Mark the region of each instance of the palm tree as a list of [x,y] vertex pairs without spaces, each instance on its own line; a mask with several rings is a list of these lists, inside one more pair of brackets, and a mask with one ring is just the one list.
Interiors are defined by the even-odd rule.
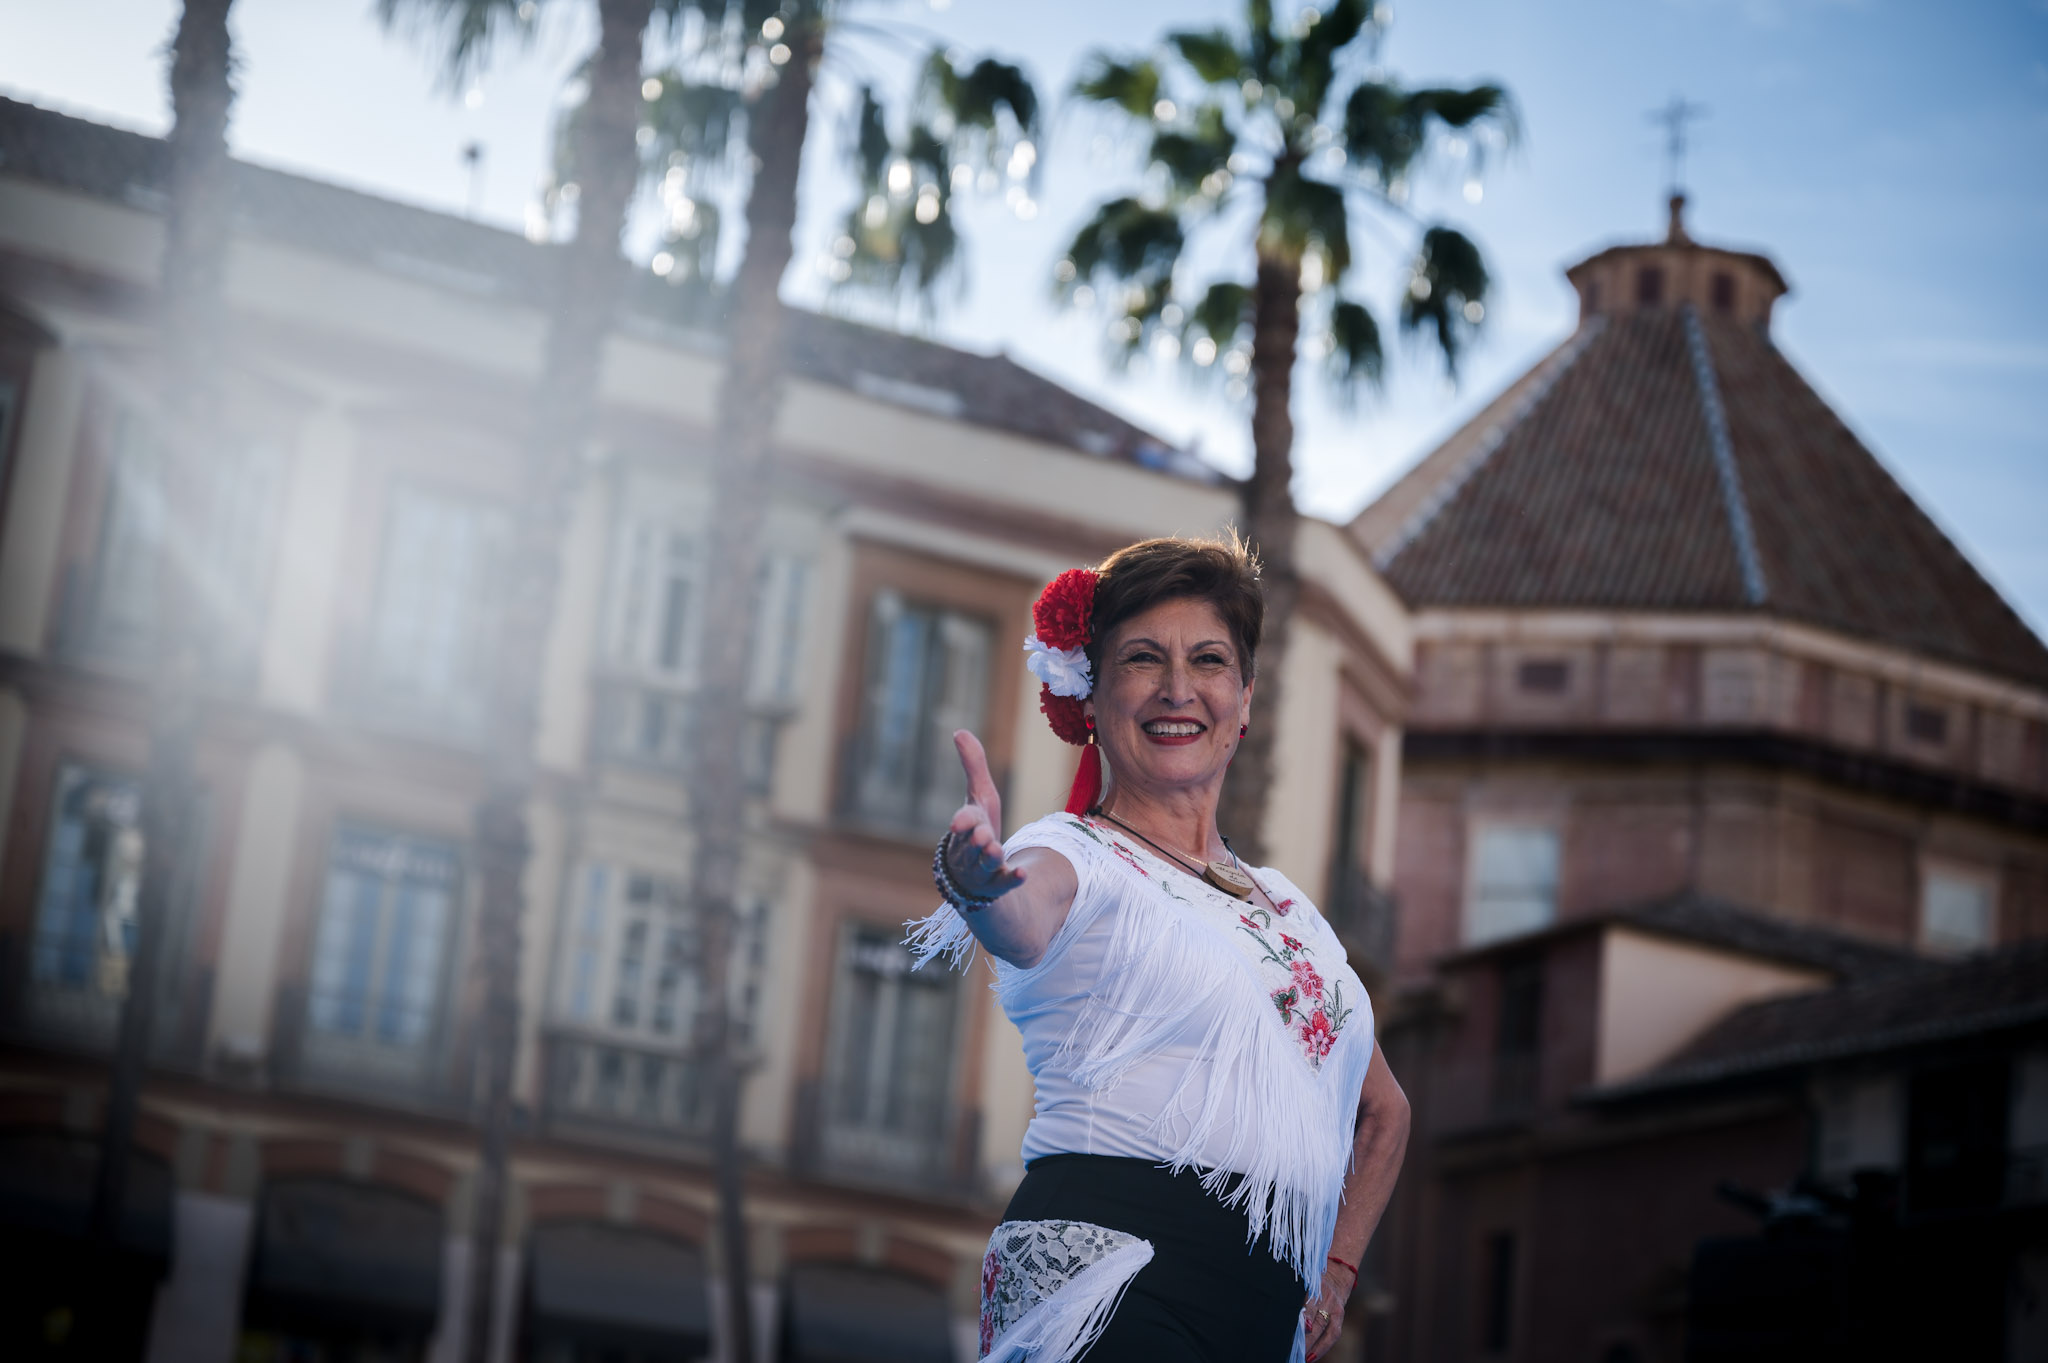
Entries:
[[[778,10],[760,0],[598,0],[601,40],[584,73],[587,96],[565,121],[557,178],[577,185],[576,235],[563,249],[529,438],[505,605],[493,788],[477,814],[484,903],[480,953],[487,995],[479,1058],[484,1094],[467,1346],[471,1359],[484,1358],[505,1192],[527,837],[525,823],[539,675],[524,664],[541,655],[555,600],[565,513],[596,406],[599,358],[627,279],[619,243],[640,181],[656,180],[667,212],[666,262],[670,279],[728,307],[728,367],[718,413],[710,562],[723,579],[709,599],[701,666],[702,692],[693,748],[696,790],[742,791],[747,668],[764,499],[761,473],[780,395],[782,316],[778,287],[792,256],[797,178],[831,10],[828,0],[804,0]],[[698,799],[692,901],[703,935],[703,1002],[695,1050],[710,1072],[729,1357],[753,1356],[738,1115],[742,1069],[732,1035],[730,970],[738,873],[745,835],[743,800]],[[960,77],[943,61],[930,63],[922,113],[946,118],[950,146],[974,145],[991,156],[1035,129],[1036,101],[1016,69],[986,62]],[[530,37],[540,14],[536,0],[378,0],[384,22],[420,21],[440,39],[451,89],[477,68],[500,36]],[[714,278],[718,191],[745,184],[747,243],[736,277],[721,288]],[[641,55],[650,24],[662,18],[681,53],[670,70],[643,76]],[[880,268],[862,282],[887,292],[897,277]],[[1010,111],[1010,135],[999,133],[998,108]],[[933,221],[912,207],[920,228]]]
[[[1077,233],[1056,271],[1058,293],[1084,307],[1100,292],[1113,315],[1111,338],[1121,357],[1146,349],[1205,374],[1224,369],[1232,397],[1250,396],[1254,468],[1241,488],[1240,529],[1262,555],[1268,607],[1259,681],[1265,723],[1254,723],[1237,757],[1221,816],[1243,854],[1261,861],[1265,803],[1273,778],[1274,723],[1299,582],[1294,554],[1298,514],[1292,500],[1293,380],[1302,353],[1321,358],[1340,396],[1379,380],[1384,358],[1375,314],[1345,286],[1355,280],[1354,228],[1371,223],[1411,243],[1399,324],[1428,334],[1451,372],[1484,314],[1489,278],[1479,249],[1453,226],[1418,223],[1406,206],[1411,172],[1453,135],[1477,158],[1481,133],[1511,142],[1517,126],[1511,99],[1501,87],[1402,89],[1370,64],[1384,25],[1374,0],[1339,0],[1325,13],[1309,7],[1283,23],[1268,0],[1249,0],[1242,27],[1170,32],[1157,56],[1093,54],[1073,92],[1146,140],[1148,180],[1144,191],[1104,201]],[[1180,277],[1184,248],[1202,233],[1248,236],[1254,265],[1251,281],[1227,278],[1198,286]]]
[[[481,1147],[473,1204],[473,1243],[464,1349],[474,1363],[487,1359],[507,1189],[512,1085],[519,1028],[520,927],[524,917],[523,879],[530,851],[526,812],[531,795],[541,673],[531,662],[543,656],[555,608],[567,511],[575,493],[581,452],[594,423],[604,339],[612,329],[629,274],[620,245],[637,184],[642,50],[657,0],[597,0],[599,38],[585,69],[589,93],[569,131],[580,187],[576,234],[554,250],[549,321],[543,361],[521,450],[508,560],[499,582],[497,694],[492,699],[492,769],[476,815],[476,839],[482,897],[478,955],[485,993],[478,1047]],[[379,0],[379,16],[388,27],[407,17],[439,33],[451,86],[481,66],[498,37],[532,35],[540,7],[531,0]]]
[[[757,0],[703,0],[704,20],[682,62],[650,86],[651,155],[669,185],[672,227],[703,222],[720,182],[747,169],[745,253],[724,295],[728,357],[718,403],[707,561],[715,577],[702,634],[700,699],[693,745],[695,791],[714,794],[691,801],[695,838],[691,900],[703,932],[705,971],[700,1038],[710,1069],[731,1358],[752,1357],[737,1122],[742,1077],[732,1036],[730,957],[746,831],[742,742],[747,720],[747,686],[771,439],[783,395],[785,315],[778,291],[793,255],[799,172],[809,131],[811,94],[826,66],[828,36],[859,34],[834,0],[798,0],[764,16]],[[872,85],[863,87],[857,152],[868,194],[838,252],[839,280],[889,297],[928,291],[947,271],[957,252],[949,208],[955,167],[1014,154],[1036,132],[1037,100],[1020,70],[987,60],[963,72],[937,52],[927,63],[905,145],[915,157],[892,152],[886,117]]]
[[172,104],[165,245],[160,278],[160,410],[163,415],[166,499],[159,604],[160,657],[150,698],[150,751],[143,784],[144,859],[136,909],[137,941],[121,1006],[91,1212],[91,1239],[105,1251],[116,1244],[126,1193],[127,1166],[151,1035],[169,915],[190,870],[196,783],[193,766],[198,682],[204,643],[190,563],[199,466],[218,429],[221,363],[226,350],[222,288],[231,215],[227,127],[235,94],[228,18],[232,0],[185,0],[170,49],[169,85]]

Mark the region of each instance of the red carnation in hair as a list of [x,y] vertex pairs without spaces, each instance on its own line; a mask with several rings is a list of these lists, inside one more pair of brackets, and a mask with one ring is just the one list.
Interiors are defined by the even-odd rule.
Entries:
[[1060,574],[1044,590],[1033,606],[1033,620],[1037,638],[1051,649],[1083,648],[1091,641],[1092,615],[1099,575],[1088,569],[1070,569]]
[[1041,685],[1040,707],[1056,735],[1065,742],[1076,745],[1087,745],[1090,733],[1081,699],[1054,695],[1048,686]]

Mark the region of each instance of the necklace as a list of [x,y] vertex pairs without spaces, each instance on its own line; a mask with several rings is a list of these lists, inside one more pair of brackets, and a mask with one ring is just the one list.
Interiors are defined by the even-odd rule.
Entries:
[[[1178,864],[1198,868],[1192,872],[1206,883],[1238,900],[1248,900],[1257,887],[1254,881],[1241,867],[1232,849],[1230,862],[1215,861],[1199,862],[1194,858],[1168,849],[1108,810],[1098,809],[1101,814]],[[1230,846],[1225,838],[1226,850]]]

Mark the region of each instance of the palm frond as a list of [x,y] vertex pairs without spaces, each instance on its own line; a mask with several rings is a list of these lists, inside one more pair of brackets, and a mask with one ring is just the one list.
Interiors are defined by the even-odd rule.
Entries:
[[1218,171],[1226,171],[1238,141],[1220,106],[1203,105],[1185,125],[1156,132],[1150,145],[1149,160],[1165,167],[1178,196],[1191,196],[1205,191],[1204,182]]
[[1212,284],[1188,312],[1187,331],[1212,339],[1219,351],[1228,349],[1251,326],[1253,297],[1251,287],[1245,284],[1225,281]]
[[1310,25],[1298,41],[1295,52],[1295,71],[1290,94],[1299,109],[1312,116],[1319,115],[1334,78],[1338,56],[1365,28],[1371,13],[1370,0],[1337,0],[1336,4]]
[[1021,67],[985,57],[964,72],[956,68],[944,48],[935,48],[925,63],[920,92],[932,113],[942,110],[959,127],[994,133],[999,127],[999,115],[1006,110],[1019,131],[1026,135],[1036,134],[1039,116],[1039,100],[1035,87]]
[[1465,90],[1437,87],[1405,92],[1393,84],[1369,82],[1357,86],[1347,99],[1343,127],[1344,146],[1350,162],[1373,170],[1388,184],[1404,176],[1426,147],[1432,124],[1463,130],[1481,126],[1495,127],[1510,146],[1519,137],[1519,118],[1510,96],[1500,86],[1488,84]]
[[744,106],[743,92],[726,86],[688,80],[672,70],[650,78],[658,84],[658,93],[642,101],[641,124],[652,136],[643,149],[643,165],[647,173],[658,175],[681,164],[698,183],[728,170],[739,148]]
[[892,150],[884,108],[872,86],[863,86],[861,101],[856,117],[854,155],[861,182],[866,186],[878,185],[882,181]]
[[1091,55],[1081,77],[1076,81],[1072,93],[1077,99],[1113,106],[1139,118],[1150,120],[1161,93],[1161,74],[1155,63],[1146,59],[1123,61],[1099,51]]
[[1247,59],[1252,77],[1268,84],[1272,83],[1281,41],[1275,26],[1275,17],[1271,0],[1246,0]]
[[1422,115],[1432,117],[1450,127],[1465,128],[1484,122],[1496,124],[1511,139],[1519,134],[1519,117],[1511,97],[1500,85],[1488,83],[1462,90],[1442,87],[1418,89],[1408,96],[1409,103]]
[[1265,207],[1258,238],[1261,254],[1275,254],[1299,262],[1311,249],[1322,254],[1324,282],[1335,285],[1347,274],[1352,261],[1349,232],[1349,212],[1343,189],[1303,174],[1298,164],[1282,163],[1267,180]]
[[660,250],[671,258],[671,265],[665,276],[671,285],[712,287],[716,280],[716,263],[722,225],[721,213],[715,198],[679,195],[672,197],[664,196],[665,221]]
[[845,257],[847,269],[835,281],[835,289],[859,291],[888,298],[899,304],[913,300],[928,309],[938,289],[959,263],[960,237],[950,211],[950,197],[942,187],[937,192],[937,210],[927,221],[914,206],[922,198],[893,200],[875,195],[844,218],[841,241],[851,241],[854,247]]
[[1384,357],[1379,327],[1374,316],[1362,303],[1339,298],[1330,309],[1328,371],[1333,386],[1340,396],[1352,395],[1361,387],[1378,387],[1382,381]]
[[1372,171],[1386,185],[1404,176],[1424,145],[1426,132],[1421,111],[1413,105],[1395,85],[1378,82],[1365,82],[1353,89],[1346,101],[1342,127],[1343,144],[1349,164]]
[[1478,246],[1455,229],[1435,225],[1426,231],[1412,267],[1408,291],[1402,302],[1401,320],[1404,331],[1430,330],[1453,378],[1464,349],[1484,320],[1484,302],[1491,282]]
[[1076,234],[1065,255],[1073,270],[1073,279],[1068,282],[1068,290],[1099,275],[1164,294],[1184,246],[1186,238],[1179,217],[1170,210],[1148,207],[1135,198],[1123,197],[1106,202]]
[[1166,40],[1202,81],[1212,84],[1235,83],[1243,79],[1249,68],[1248,57],[1239,48],[1230,30],[1218,27],[1207,30],[1188,30],[1169,33]]
[[538,6],[527,8],[517,0],[376,0],[376,15],[387,31],[409,26],[439,50],[444,88],[457,91],[486,65],[497,41],[508,36],[530,43],[535,31]]

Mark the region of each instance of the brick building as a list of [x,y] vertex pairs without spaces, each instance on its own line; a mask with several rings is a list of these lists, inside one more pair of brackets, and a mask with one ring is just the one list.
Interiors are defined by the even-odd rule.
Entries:
[[[1845,1165],[1818,1154],[1844,1120],[1834,1072],[1807,1063],[1760,1065],[1757,1084],[1684,1084],[1667,1071],[1717,1027],[1745,1027],[1784,998],[1843,1000],[1879,977],[1978,953],[1997,979],[2048,932],[2048,651],[1773,345],[1770,314],[1788,285],[1769,258],[1691,241],[1676,199],[1665,241],[1606,249],[1567,271],[1581,302],[1574,334],[1359,516],[1351,528],[1414,611],[1417,689],[1404,755],[1396,872],[1400,1001],[1383,1035],[1417,1110],[1416,1137],[1390,1230],[1376,1246],[1378,1357],[1632,1363],[1681,1358],[1692,1252],[1701,1237],[1753,1231],[1753,1219],[1713,1196],[1717,1181],[1781,1190],[1799,1178],[1905,1173],[1938,1127],[1945,1072],[1965,1053],[1996,1081],[1996,1160],[2039,1143],[2039,1035],[2013,1042],[1995,1018],[1946,1038],[1947,1049],[1892,1048],[1890,1081],[1922,1096],[1871,1110],[1891,1134]],[[2016,1179],[2015,1206],[2040,1200],[2039,1187]]]
[[[479,1009],[470,828],[483,783],[480,602],[504,533],[507,468],[541,351],[543,250],[513,234],[257,167],[236,166],[227,447],[198,544],[163,545],[155,521],[151,346],[164,154],[156,140],[0,100],[0,1257],[0,1354],[191,1360],[459,1358],[476,1145],[469,1076]],[[1020,817],[1062,801],[1074,756],[1045,729],[1016,653],[1036,591],[1057,572],[1147,534],[1212,531],[1232,515],[1235,491],[1202,465],[1014,363],[802,314],[780,428],[755,692],[744,1010],[753,1067],[741,1120],[763,1347],[788,1360],[970,1357],[981,1250],[1012,1183],[1033,1095],[1018,1041],[979,979],[908,971],[900,924],[929,910],[931,841],[960,796],[949,730],[976,727]],[[718,345],[650,275],[639,282],[605,354],[602,410],[564,548],[564,613],[546,656],[527,904],[513,1181],[495,1339],[499,1358],[690,1358],[718,1348],[704,1109],[689,1048],[697,950],[686,885],[694,625]],[[204,696],[200,871],[175,920],[125,1230],[133,1273],[82,1272],[73,1258],[92,1173],[111,1026],[128,977],[153,580],[163,552],[189,552],[239,628]],[[1269,844],[1303,883],[1332,882],[1365,915],[1390,879],[1401,725],[1409,688],[1407,614],[1353,537],[1312,522]]]

